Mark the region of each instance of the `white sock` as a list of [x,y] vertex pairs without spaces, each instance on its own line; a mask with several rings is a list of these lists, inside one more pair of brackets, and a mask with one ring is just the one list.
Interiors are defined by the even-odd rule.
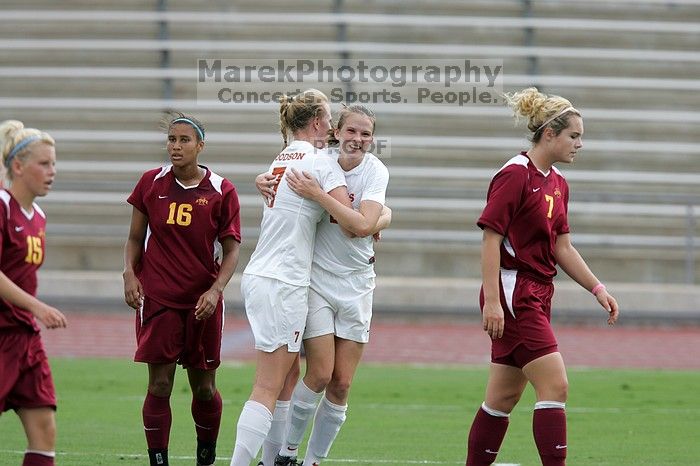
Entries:
[[303,438],[308,424],[312,417],[323,392],[317,393],[308,388],[304,383],[302,378],[298,383],[295,388],[292,395],[290,412],[288,416],[286,427],[286,437],[280,452],[281,455],[286,456],[296,457],[299,445]]
[[483,402],[480,408],[488,414],[495,417],[504,417],[508,418],[510,414],[503,412],[499,411],[491,408],[487,406],[485,402]]
[[290,401],[280,401],[278,400],[273,414],[271,427],[263,444],[263,451],[261,460],[265,466],[273,466],[275,457],[279,452],[284,440],[284,431],[286,424],[290,405]]
[[338,405],[331,402],[325,397],[323,397],[317,409],[305,459],[303,465],[316,466],[320,465],[322,459],[326,458],[337,435],[346,418],[347,405]]
[[249,466],[252,460],[257,456],[258,452],[270,429],[272,420],[272,415],[266,407],[260,403],[249,399],[244,406],[238,421],[235,446],[230,466]]
[[558,408],[565,409],[566,404],[564,402],[554,401],[539,401],[535,403],[535,408],[533,409],[543,409]]
[[24,453],[28,453],[40,455],[48,457],[55,458],[55,451],[49,451],[35,450],[27,449]]

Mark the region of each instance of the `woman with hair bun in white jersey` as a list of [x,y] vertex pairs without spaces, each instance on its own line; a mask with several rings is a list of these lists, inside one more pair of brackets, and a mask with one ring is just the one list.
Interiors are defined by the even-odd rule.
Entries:
[[[314,422],[303,465],[318,466],[327,455],[346,417],[347,403],[350,386],[365,345],[369,340],[373,292],[375,285],[373,234],[388,226],[391,220],[391,210],[384,206],[389,176],[388,171],[379,159],[368,151],[374,137],[375,117],[371,111],[359,104],[341,109],[337,126],[332,135],[339,149],[329,151],[329,156],[338,161],[344,173],[353,210],[327,195],[311,174],[294,170],[287,176],[290,187],[299,194],[320,203],[329,213],[319,225],[316,235],[309,295],[309,313],[303,338],[306,356],[306,374],[294,389],[283,443],[273,463],[268,464],[267,454],[263,462],[265,466],[284,466],[296,464],[297,449],[313,416]],[[352,230],[351,219],[358,215],[365,216],[367,227],[348,236],[342,227]]]
[[[319,90],[309,89],[294,97],[284,96],[280,103],[280,127],[285,147],[271,164],[269,172],[280,181],[274,188],[275,196],[264,208],[258,243],[243,274],[241,286],[247,316],[253,332],[257,351],[255,380],[250,398],[245,404],[238,421],[236,439],[231,466],[248,466],[258,452],[271,427],[276,403],[288,374],[297,360],[308,312],[308,289],[317,223],[321,220],[325,211],[318,203],[303,198],[291,190],[284,175],[290,168],[311,173],[319,180],[324,192],[350,207],[345,180],[341,168],[325,152],[326,137],[331,125],[331,114],[327,97]],[[361,232],[367,226],[364,217],[358,214],[349,223],[354,232]],[[294,140],[286,146],[289,133]]]

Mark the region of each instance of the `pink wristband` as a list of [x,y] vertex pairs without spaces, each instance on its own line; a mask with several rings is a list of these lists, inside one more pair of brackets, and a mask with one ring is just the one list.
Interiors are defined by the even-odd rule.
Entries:
[[597,285],[592,288],[591,292],[593,295],[597,295],[598,292],[606,288],[604,284],[600,283],[597,284]]

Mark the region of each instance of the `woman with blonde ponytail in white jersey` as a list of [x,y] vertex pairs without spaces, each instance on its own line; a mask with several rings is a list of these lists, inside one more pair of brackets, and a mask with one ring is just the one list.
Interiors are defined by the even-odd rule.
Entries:
[[56,172],[55,142],[51,136],[37,129],[27,128],[19,121],[8,120],[0,123],[0,155],[7,178],[5,189],[0,189],[0,414],[12,408],[21,420],[28,441],[22,466],[54,466],[56,429],[55,418],[56,396],[49,363],[43,347],[38,321],[50,330],[67,326],[66,318],[59,310],[36,299],[37,284],[37,272],[45,257],[46,217],[35,201],[36,197],[45,196],[51,188]]
[[[289,378],[284,392],[294,390],[278,402],[278,411],[282,402],[290,412],[285,431],[274,435],[272,430],[264,443],[263,466],[284,466],[296,464],[297,451],[309,422],[314,418],[313,428],[303,464],[319,465],[328,452],[345,419],[349,388],[369,335],[374,285],[374,255],[372,234],[387,227],[391,220],[391,212],[384,204],[389,175],[386,167],[372,154],[367,151],[373,139],[376,119],[371,111],[359,104],[341,109],[337,128],[331,132],[331,144],[339,147],[328,150],[328,156],[339,162],[347,182],[350,199],[354,210],[331,198],[325,198],[325,194],[311,174],[290,175],[288,181],[293,190],[305,197],[318,200],[334,215],[326,215],[317,230],[309,294],[309,310],[304,337],[307,364],[304,379],[293,387]],[[263,177],[259,176],[255,181],[261,193],[272,196]],[[364,219],[363,228],[357,228],[356,218]]]
[[[327,97],[318,90],[310,89],[294,97],[284,96],[280,103],[280,126],[285,147],[270,165],[270,172],[280,180],[275,189],[275,199],[265,204],[258,243],[243,274],[241,286],[247,316],[254,335],[257,354],[255,380],[250,398],[245,404],[238,421],[235,446],[230,466],[248,466],[257,454],[271,426],[273,412],[287,375],[297,359],[306,321],[309,279],[317,223],[321,220],[324,210],[318,203],[304,199],[289,189],[283,174],[291,168],[309,171],[317,176],[325,192],[336,198],[347,201],[346,184],[340,166],[326,155],[324,150],[327,133],[331,126],[331,113]],[[293,139],[287,146],[287,138],[291,135]]]

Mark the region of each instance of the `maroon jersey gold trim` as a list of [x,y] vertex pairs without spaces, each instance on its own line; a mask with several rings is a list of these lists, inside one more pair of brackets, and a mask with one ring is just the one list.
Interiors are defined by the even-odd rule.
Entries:
[[[33,204],[33,213],[26,212],[8,191],[0,189],[0,232],[2,236],[0,243],[0,269],[9,279],[26,292],[35,297],[37,289],[37,271],[44,261],[45,251],[45,238],[46,220],[45,215],[38,205]],[[24,327],[32,331],[38,332],[39,328],[32,314],[28,311],[17,307],[0,298],[0,329]]]
[[517,271],[543,281],[551,281],[557,272],[554,249],[558,235],[569,233],[568,214],[569,191],[567,182],[558,170],[553,167],[546,176],[534,166],[525,151],[509,160],[492,179],[487,196],[487,203],[477,223],[481,229],[487,227],[504,236],[501,248],[501,267]]
[[145,172],[127,201],[149,218],[142,259],[137,271],[146,295],[156,301],[173,308],[193,308],[201,294],[210,288],[218,275],[221,256],[221,239],[231,237],[240,242],[240,207],[235,187],[232,183],[206,168],[206,174],[198,186],[186,187],[179,183],[172,172],[172,165]]

